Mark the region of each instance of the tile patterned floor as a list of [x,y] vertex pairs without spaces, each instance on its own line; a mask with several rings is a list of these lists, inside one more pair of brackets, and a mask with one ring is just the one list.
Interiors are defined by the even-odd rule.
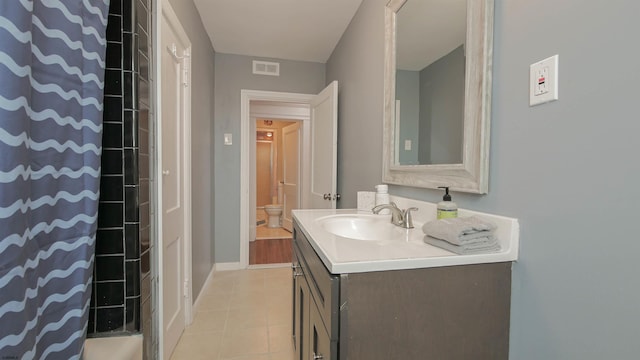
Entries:
[[266,226],[267,217],[263,209],[258,208],[256,212],[257,221],[263,221],[264,223],[256,227],[256,239],[274,239],[291,238],[292,236],[291,232],[288,231],[283,228],[270,228]]
[[219,360],[293,360],[294,355],[291,335],[292,317],[291,290],[292,284],[290,267],[216,272],[209,286],[203,290],[199,307],[192,325],[185,330],[170,360],[192,360],[196,359]]
[[292,233],[288,231],[283,228],[269,228],[264,225],[256,227],[256,239],[260,240],[263,239],[275,239],[292,238]]

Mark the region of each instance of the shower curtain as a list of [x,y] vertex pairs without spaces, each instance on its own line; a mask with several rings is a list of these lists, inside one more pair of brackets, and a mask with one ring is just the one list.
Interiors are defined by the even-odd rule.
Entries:
[[108,0],[2,0],[0,4],[0,359],[79,359],[83,348],[90,301],[99,190],[103,96]]

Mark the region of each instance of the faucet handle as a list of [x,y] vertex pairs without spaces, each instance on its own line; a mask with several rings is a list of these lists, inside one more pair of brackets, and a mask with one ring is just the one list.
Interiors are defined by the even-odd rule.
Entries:
[[411,211],[416,211],[420,210],[416,207],[411,207],[405,210],[404,211],[403,217],[404,219],[404,227],[408,229],[414,228],[412,218]]

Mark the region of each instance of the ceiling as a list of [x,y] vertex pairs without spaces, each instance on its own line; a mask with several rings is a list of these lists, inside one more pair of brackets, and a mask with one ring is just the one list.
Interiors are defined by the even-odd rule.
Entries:
[[432,0],[408,1],[399,11],[397,17],[397,68],[405,70],[419,71],[453,50],[459,46],[465,44],[466,30],[466,0]]
[[363,0],[194,0],[205,28],[216,52],[251,56],[324,63],[327,61],[358,8]]

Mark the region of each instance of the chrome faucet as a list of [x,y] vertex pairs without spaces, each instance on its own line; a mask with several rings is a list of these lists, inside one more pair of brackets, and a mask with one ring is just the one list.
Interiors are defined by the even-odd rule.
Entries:
[[393,201],[388,204],[383,204],[375,206],[372,210],[373,214],[377,214],[384,209],[389,209],[391,212],[391,223],[395,225],[406,229],[410,229],[414,227],[413,225],[411,211],[417,211],[419,208],[413,207],[403,210],[399,209]]

